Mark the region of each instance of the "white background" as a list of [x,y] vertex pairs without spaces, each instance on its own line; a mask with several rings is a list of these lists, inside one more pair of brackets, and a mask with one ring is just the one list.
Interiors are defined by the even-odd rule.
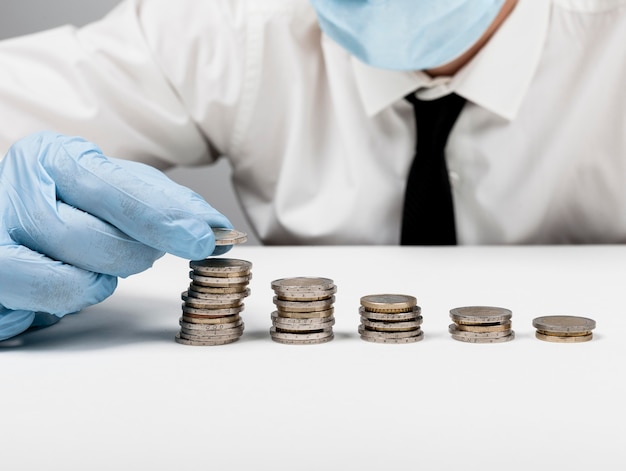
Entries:
[[[180,312],[180,293],[189,286],[187,261],[168,256],[151,270],[123,281],[114,297],[50,328],[4,343],[0,351],[0,461],[2,469],[13,470],[227,470],[419,469],[432,470],[626,469],[626,398],[624,287],[626,276],[626,247],[422,248],[384,247],[235,247],[230,256],[253,262],[252,294],[246,301],[244,337],[235,344],[218,347],[188,347],[174,343]],[[325,345],[291,346],[272,343],[269,334],[273,279],[301,275],[331,277],[337,285],[335,340]],[[425,339],[417,344],[385,345],[364,342],[357,336],[359,297],[384,291],[415,295],[423,310]],[[511,308],[516,339],[506,344],[476,345],[453,341],[448,334],[449,309],[466,305],[492,305]],[[553,344],[534,339],[533,317],[555,314],[583,315],[597,320],[594,341],[582,344]]]

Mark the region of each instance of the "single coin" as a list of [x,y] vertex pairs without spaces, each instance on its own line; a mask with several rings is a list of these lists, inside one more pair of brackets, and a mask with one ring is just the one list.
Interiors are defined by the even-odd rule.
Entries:
[[336,287],[332,288],[333,289],[322,291],[275,291],[277,298],[284,301],[292,301],[301,302],[321,300],[327,299],[332,297],[337,291]]
[[234,337],[236,338],[222,340],[218,339],[206,339],[197,341],[191,340],[186,339],[181,337],[178,333],[175,338],[176,342],[183,345],[194,346],[215,346],[224,345],[235,342],[241,337]]
[[274,327],[282,331],[290,331],[299,332],[303,331],[324,330],[331,327],[335,324],[335,320],[333,316],[326,322],[315,324],[305,323],[303,324],[283,323],[277,320],[273,322]]
[[330,309],[326,309],[319,311],[301,312],[297,312],[283,311],[279,308],[276,312],[278,317],[282,318],[299,319],[311,319],[326,318],[332,316],[334,313],[334,308],[331,307]]
[[205,299],[193,297],[187,295],[187,290],[181,294],[181,298],[184,302],[185,306],[194,308],[205,309],[217,309],[237,307],[241,305],[242,301],[242,298],[232,299],[223,299],[219,298],[209,299]]
[[415,320],[421,317],[421,309],[419,306],[415,306],[411,311],[396,313],[379,313],[377,312],[367,311],[362,305],[359,309],[360,315],[370,320],[373,320],[389,322],[400,322],[404,321]]
[[510,331],[512,332],[508,335],[503,337],[495,338],[470,338],[454,334],[452,336],[453,339],[463,342],[470,343],[483,343],[487,344],[496,343],[502,343],[510,341],[514,339],[515,335],[514,331]]
[[333,296],[327,299],[316,301],[283,301],[274,296],[273,301],[275,305],[279,308],[281,312],[287,311],[292,312],[308,312],[326,310],[333,306],[336,298]]
[[503,323],[509,321],[512,317],[512,312],[505,308],[485,306],[467,306],[465,307],[460,307],[450,310],[450,316],[456,323],[465,324],[486,324]]
[[414,330],[420,328],[422,321],[422,316],[413,321],[396,322],[372,321],[362,316],[361,319],[361,324],[367,327],[371,330],[382,332],[398,332],[409,331]]
[[503,331],[475,332],[467,331],[463,331],[458,329],[456,324],[449,324],[449,332],[454,335],[465,338],[472,339],[476,339],[499,338],[504,337],[510,335],[511,331],[510,329]]
[[189,271],[189,276],[193,281],[193,283],[201,286],[214,287],[237,287],[241,285],[247,285],[252,278],[252,273],[242,277],[210,277],[198,275],[193,271]]
[[222,317],[211,318],[207,318],[203,316],[197,317],[190,317],[184,314],[179,320],[179,322],[185,322],[195,324],[210,324],[208,325],[217,324],[226,324],[236,322],[242,318],[238,315],[233,315]]
[[592,319],[575,316],[542,316],[534,319],[532,323],[534,327],[540,330],[553,333],[580,332],[591,332],[596,326],[596,322]]
[[280,322],[281,324],[290,325],[294,324],[301,325],[318,325],[336,320],[332,314],[329,316],[318,318],[295,318],[283,317],[279,315],[277,311],[271,312],[271,318],[272,322]]
[[291,291],[295,292],[300,291],[310,292],[315,290],[320,291],[327,291],[335,287],[333,279],[318,277],[292,277],[290,278],[283,278],[272,281],[271,286],[273,290],[282,292]]
[[361,297],[360,304],[367,310],[373,312],[388,313],[410,312],[416,305],[417,301],[415,297],[409,295],[397,294],[376,294]]
[[273,337],[271,337],[273,341],[278,343],[290,345],[314,345],[326,343],[331,341],[334,339],[334,335],[331,334],[330,336],[324,338],[316,339],[308,339],[310,340],[302,339],[296,340],[292,339],[288,339]]
[[195,308],[189,307],[184,304],[182,306],[182,312],[191,317],[199,316],[208,317],[220,317],[229,316],[234,314],[238,314],[244,310],[245,305],[243,303],[238,307],[231,308],[209,309],[205,309]]
[[179,323],[182,328],[194,331],[194,330],[201,331],[220,331],[238,328],[243,325],[243,320],[239,319],[239,320],[229,323],[207,324],[202,324],[192,323],[181,321]]
[[276,327],[270,327],[270,333],[273,338],[278,338],[288,340],[313,340],[325,338],[333,334],[332,329],[326,329],[320,332],[310,333],[286,333],[277,331]]
[[409,331],[391,332],[384,332],[371,330],[362,325],[358,326],[358,331],[361,336],[384,339],[395,339],[412,337],[420,335],[422,332],[419,326],[417,329]]
[[239,337],[243,334],[244,329],[243,326],[236,329],[230,329],[224,332],[220,331],[188,331],[182,328],[179,334],[181,337],[190,340],[218,339],[228,339],[232,338]]
[[457,330],[462,331],[479,333],[492,332],[499,332],[511,330],[512,326],[512,322],[506,322],[504,323],[475,325],[455,324]]
[[247,242],[247,234],[243,232],[235,230],[223,228],[212,228],[215,238],[215,246],[231,245],[240,244]]
[[246,297],[250,295],[250,289],[246,289],[246,290],[242,292],[230,293],[217,294],[213,293],[204,293],[195,291],[191,289],[189,289],[181,294],[183,296],[187,296],[198,299],[203,300],[235,301],[236,300],[241,301]]
[[423,330],[419,335],[410,337],[402,338],[373,338],[375,337],[361,335],[360,338],[363,340],[374,343],[389,344],[404,344],[415,343],[423,340],[424,336]]
[[209,258],[202,260],[190,261],[189,266],[196,274],[214,277],[238,277],[247,275],[251,272],[252,264],[250,261],[228,258]]
[[188,291],[193,291],[194,293],[211,294],[233,294],[245,292],[248,288],[248,283],[240,284],[229,287],[210,287],[198,285],[192,282],[189,286]]
[[584,336],[588,335],[592,333],[591,331],[581,332],[562,332],[554,333],[556,332],[543,331],[539,329],[538,328],[537,332],[544,335],[554,335],[562,337],[575,337]]
[[587,335],[577,336],[548,335],[538,332],[538,330],[535,334],[536,338],[545,341],[559,343],[580,343],[590,341],[593,337],[593,333],[588,333]]

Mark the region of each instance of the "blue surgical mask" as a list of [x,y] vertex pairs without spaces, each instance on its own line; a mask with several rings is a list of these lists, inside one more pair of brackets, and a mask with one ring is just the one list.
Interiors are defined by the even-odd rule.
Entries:
[[324,32],[352,54],[365,63],[375,67],[396,70],[421,70],[441,66],[460,56],[481,37],[493,21],[506,0],[310,0],[317,13],[320,25]]

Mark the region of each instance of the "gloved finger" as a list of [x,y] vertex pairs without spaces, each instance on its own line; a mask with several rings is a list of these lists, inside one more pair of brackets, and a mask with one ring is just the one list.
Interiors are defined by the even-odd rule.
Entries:
[[37,215],[33,221],[33,214],[25,209],[19,212],[23,214],[21,227],[10,230],[9,234],[14,242],[46,255],[51,258],[88,271],[92,272],[124,277],[146,270],[165,253],[131,238],[116,228],[98,218],[57,200],[56,211],[48,211],[43,215]]
[[41,311],[60,316],[78,311],[86,307],[100,302],[112,294],[117,285],[117,277],[90,272],[49,258],[20,245],[0,246],[0,305],[12,310]]
[[27,330],[31,325],[35,317],[35,313],[31,311],[17,310],[10,310],[0,305],[0,341],[8,339],[17,335]]
[[213,208],[196,193],[167,179],[155,179],[153,170],[147,170],[140,175],[105,157],[95,145],[79,138],[58,135],[53,139],[48,135],[39,134],[41,149],[40,162],[55,182],[58,198],[106,221],[131,237],[152,247],[189,259],[199,259],[211,255],[215,248],[212,227],[232,227],[227,218]]

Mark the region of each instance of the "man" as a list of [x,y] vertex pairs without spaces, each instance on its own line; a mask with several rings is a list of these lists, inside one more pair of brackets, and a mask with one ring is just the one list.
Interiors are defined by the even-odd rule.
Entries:
[[[591,2],[579,0],[126,0],[104,20],[76,31],[70,27],[4,42],[0,45],[0,115],[11,118],[0,128],[0,142],[6,147],[28,133],[51,128],[63,135],[80,135],[101,146],[105,155],[140,161],[154,166],[207,163],[225,154],[233,165],[234,183],[246,211],[264,243],[398,244],[421,243],[415,234],[435,228],[435,237],[423,243],[518,244],[520,243],[622,242],[626,238],[626,0]],[[227,219],[146,167],[105,159],[94,145],[59,135],[39,134],[18,142],[0,165],[0,336],[6,338],[47,320],[41,311],[59,316],[105,299],[114,290],[116,278],[146,269],[165,250],[191,259],[210,255],[214,247],[208,226],[228,226]],[[458,115],[445,114],[441,121],[427,111],[440,97],[454,97]],[[429,161],[422,153],[439,157],[433,178],[419,166]],[[48,273],[48,288],[42,291],[34,267]]]

